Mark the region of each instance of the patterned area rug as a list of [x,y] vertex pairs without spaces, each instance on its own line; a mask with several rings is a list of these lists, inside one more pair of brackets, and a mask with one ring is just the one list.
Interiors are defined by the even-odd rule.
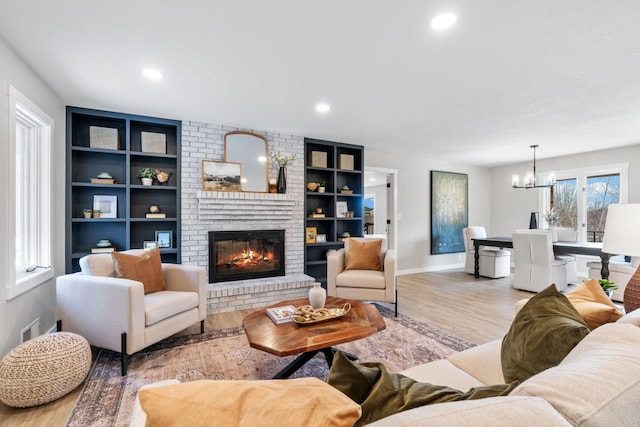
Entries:
[[[175,378],[183,382],[204,379],[269,379],[293,360],[294,356],[281,358],[250,347],[243,330],[239,327],[225,330],[213,330],[203,334],[171,337],[131,356],[127,377],[120,376],[120,354],[107,350],[100,351],[83,389],[67,421],[67,426],[128,426],[130,416],[137,390],[143,385],[157,381]],[[399,313],[398,318],[393,318],[393,311],[377,305],[387,324],[386,329],[365,339],[337,346],[342,350],[358,356],[360,362],[383,362],[390,371],[397,372],[422,363],[444,358],[451,354],[472,347],[470,343],[422,322],[416,321]],[[312,376],[326,380],[328,371],[324,356],[320,353],[291,377]]]

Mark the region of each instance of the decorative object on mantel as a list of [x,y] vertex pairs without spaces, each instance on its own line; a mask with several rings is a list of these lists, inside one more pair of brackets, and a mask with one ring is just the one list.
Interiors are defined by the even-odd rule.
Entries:
[[276,179],[271,178],[269,181],[269,192],[272,193],[277,193],[277,183]]
[[242,180],[241,163],[233,162],[222,162],[216,161],[202,160],[202,189],[205,191],[242,191]]
[[149,168],[143,168],[138,171],[138,172],[137,176],[141,179],[143,187],[144,186],[150,186],[153,184],[153,180],[156,176],[155,172],[153,171]]
[[91,177],[90,182],[94,184],[115,184],[115,180],[113,178],[109,173],[104,172],[99,174],[98,174],[96,178],[92,178]]
[[278,153],[272,153],[272,159],[278,164],[279,168],[278,178],[277,183],[277,189],[278,193],[286,193],[286,168],[288,164],[297,158],[296,154],[286,155]]
[[526,189],[537,188],[547,188],[552,187],[556,184],[555,176],[551,174],[541,177],[543,180],[543,184],[536,184],[537,175],[536,177],[536,159],[535,155],[537,146],[539,145],[535,144],[530,146],[533,150],[533,171],[529,172],[525,175],[523,185],[520,184],[520,178],[518,174],[512,175],[512,188],[522,188]]
[[321,282],[314,282],[313,286],[309,290],[309,302],[312,308],[316,310],[324,307],[326,300],[326,290],[321,287]]
[[156,168],[154,172],[159,183],[159,184],[163,184],[166,185],[169,180],[169,179],[172,174],[171,172],[168,172],[157,169]]
[[552,238],[552,242],[558,242],[558,237],[556,227],[556,225],[559,220],[559,216],[555,213],[554,208],[550,210],[545,211],[544,217],[546,222],[548,223]]

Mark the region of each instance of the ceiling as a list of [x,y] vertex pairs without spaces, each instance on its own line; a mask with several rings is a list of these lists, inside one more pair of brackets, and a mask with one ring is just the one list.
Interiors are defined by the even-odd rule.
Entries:
[[[329,0],[321,1],[279,0],[86,1],[0,0],[0,36],[40,75],[65,104],[293,134],[364,145],[375,150],[492,167],[531,159],[530,144],[539,144],[537,158],[542,158],[640,143],[640,0],[559,0],[453,0],[447,1]],[[429,20],[440,11],[454,11],[458,18],[455,26],[441,33],[429,29]],[[141,76],[143,67],[156,67],[166,78],[156,83]],[[313,109],[318,102],[329,103],[332,111],[321,115]]]

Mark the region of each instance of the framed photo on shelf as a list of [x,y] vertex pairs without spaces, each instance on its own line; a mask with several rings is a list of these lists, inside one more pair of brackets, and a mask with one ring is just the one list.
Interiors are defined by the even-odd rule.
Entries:
[[156,241],[144,241],[143,244],[143,249],[152,249],[158,247],[158,242]]
[[93,211],[101,211],[100,218],[117,218],[117,196],[105,195],[94,195],[93,204]]
[[172,234],[173,234],[171,230],[167,230],[169,231],[155,231],[155,240],[157,243],[157,247],[162,248],[172,248]]
[[317,233],[317,228],[315,227],[306,227],[306,240],[305,238],[306,243],[316,243]]
[[336,203],[336,217],[339,218],[346,218],[346,214],[348,210],[348,206],[346,201],[339,201],[337,202]]
[[241,178],[242,174],[241,169],[241,163],[204,160],[202,162],[202,191],[242,191]]
[[316,243],[325,243],[327,242],[326,235],[327,234],[317,234],[316,239]]

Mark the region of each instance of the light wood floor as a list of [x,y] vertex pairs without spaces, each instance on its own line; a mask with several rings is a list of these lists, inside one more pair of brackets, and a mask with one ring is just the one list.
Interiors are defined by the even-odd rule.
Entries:
[[[512,279],[476,279],[460,270],[451,270],[442,272],[424,273],[402,276],[398,277],[399,312],[418,320],[423,321],[476,344],[480,344],[502,337],[508,329],[514,314],[514,303],[523,298],[532,297],[531,293],[516,290],[511,287]],[[63,426],[81,390],[81,385],[70,394],[49,404],[34,408],[18,409],[8,407],[0,403],[0,426]],[[207,330],[237,326],[241,325],[242,318],[253,310],[245,310],[208,316],[205,323]],[[182,333],[199,333],[199,325],[194,325]]]

